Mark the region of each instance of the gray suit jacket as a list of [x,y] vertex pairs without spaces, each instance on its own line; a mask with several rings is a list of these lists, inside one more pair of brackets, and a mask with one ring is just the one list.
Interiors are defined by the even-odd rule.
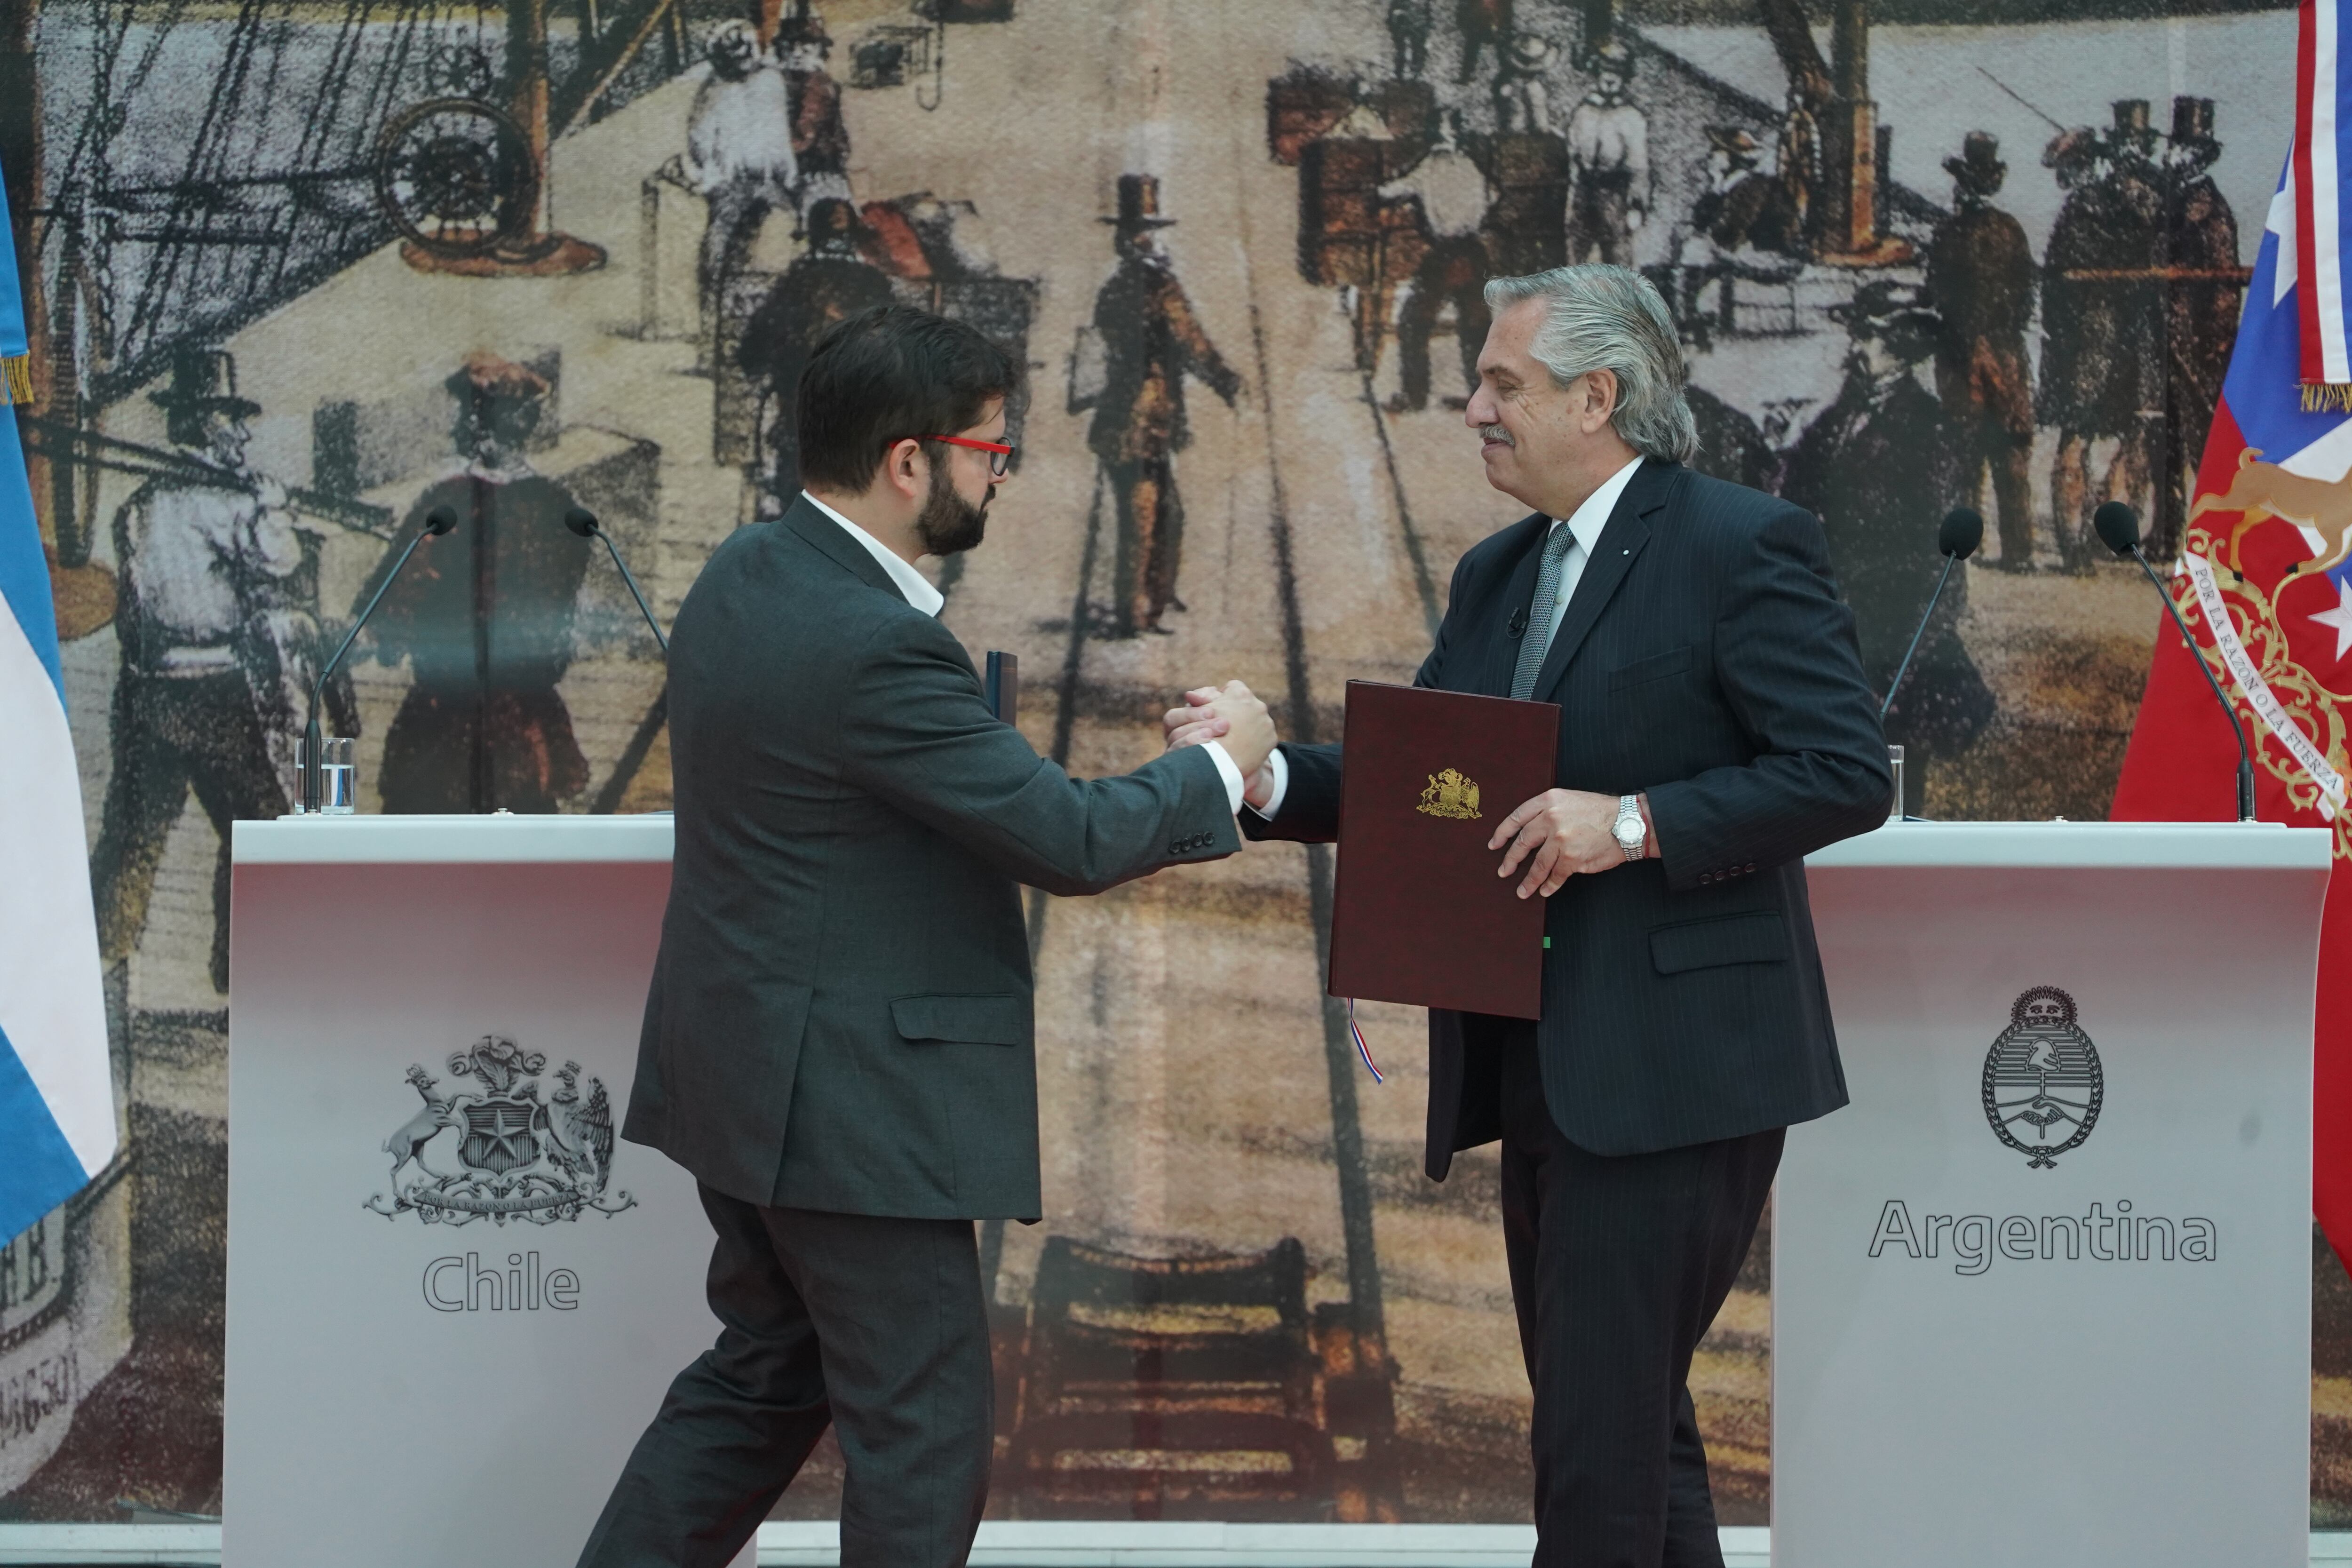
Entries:
[[1017,883],[1064,895],[1094,893],[1176,862],[1218,858],[1240,847],[1225,787],[1213,759],[1196,748],[1159,757],[1126,777],[1076,782],[991,714],[966,650],[942,625],[909,605],[872,555],[804,499],[779,521],[740,530],[717,550],[679,610],[669,653],[669,717],[677,821],[673,880],[623,1137],[660,1149],[719,1192],[755,1204],[921,1218],[1034,1217],[1041,1213],[1030,964]]

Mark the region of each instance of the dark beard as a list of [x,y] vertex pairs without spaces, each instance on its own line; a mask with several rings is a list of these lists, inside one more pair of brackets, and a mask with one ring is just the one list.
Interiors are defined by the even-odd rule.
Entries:
[[945,462],[936,462],[931,468],[930,489],[923,510],[914,525],[928,554],[943,557],[971,550],[983,541],[987,509],[994,490],[977,507],[964,500],[955,490]]

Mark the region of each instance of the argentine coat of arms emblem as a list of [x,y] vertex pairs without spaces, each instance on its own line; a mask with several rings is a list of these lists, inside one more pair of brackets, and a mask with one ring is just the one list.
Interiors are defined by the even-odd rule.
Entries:
[[2028,1168],[2053,1169],[2056,1157],[2080,1146],[2090,1136],[2104,1100],[2104,1071],[2095,1046],[2079,1026],[2076,1002],[2066,991],[2045,985],[2028,988],[2012,1002],[2011,1024],[1996,1037],[1984,1061],[1981,1093],[1985,1115],[1995,1135],[2008,1147],[2028,1156]]
[[[634,1195],[619,1189],[607,1194],[614,1142],[610,1100],[600,1079],[589,1077],[583,1090],[580,1064],[567,1061],[555,1073],[560,1088],[543,1100],[538,1078],[548,1062],[544,1053],[524,1050],[510,1037],[486,1036],[447,1061],[459,1084],[446,1094],[421,1065],[411,1065],[406,1078],[424,1102],[423,1109],[387,1138],[382,1148],[392,1156],[391,1194],[375,1194],[362,1207],[389,1217],[414,1211],[426,1224],[463,1225],[484,1217],[502,1226],[509,1217],[541,1225],[577,1218],[584,1209],[613,1215],[635,1205]],[[438,1169],[426,1157],[444,1132],[455,1132],[456,1170]]]

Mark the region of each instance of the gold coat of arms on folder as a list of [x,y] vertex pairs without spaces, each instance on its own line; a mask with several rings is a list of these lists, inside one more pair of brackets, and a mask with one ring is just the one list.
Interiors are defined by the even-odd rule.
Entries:
[[1455,819],[1480,819],[1480,791],[1477,784],[1451,767],[1429,776],[1427,785],[1420,796],[1416,810],[1434,816]]

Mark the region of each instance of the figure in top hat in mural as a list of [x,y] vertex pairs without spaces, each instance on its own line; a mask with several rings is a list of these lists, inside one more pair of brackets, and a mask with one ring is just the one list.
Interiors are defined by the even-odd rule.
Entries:
[[1482,51],[1491,51],[1497,69],[1503,67],[1509,40],[1514,33],[1514,0],[1456,0],[1455,16],[1462,50],[1456,81],[1468,82],[1476,73],[1478,57]]
[[2008,172],[1994,135],[1973,131],[1964,137],[1962,154],[1944,161],[1955,183],[1954,211],[1937,224],[1927,247],[1925,288],[1942,322],[1936,357],[1937,384],[1963,467],[1953,503],[1977,504],[1981,473],[1990,467],[2003,559],[2030,559],[2033,538],[2030,460],[2036,423],[2025,336],[2034,310],[2035,266],[2024,231],[2014,217],[1992,205]]
[[1550,135],[1553,131],[1546,77],[1558,55],[1557,47],[1539,35],[1522,31],[1511,38],[1507,60],[1498,73],[1493,90],[1498,132]]
[[[1864,285],[1850,305],[1837,310],[1849,333],[1849,350],[1840,394],[1806,430],[1790,455],[1782,495],[1820,517],[1842,595],[1853,605],[1865,678],[1883,695],[1927,606],[1940,564],[1934,545],[1966,458],[1951,440],[1940,400],[1922,385],[1917,370],[1937,352],[1946,330],[1916,289],[1889,279]],[[1958,575],[1947,586],[1886,726],[1887,739],[1906,745],[1915,762],[1955,755],[1975,739],[1997,706],[1956,629],[1966,606],[1966,583]],[[1915,767],[1906,774],[1907,808],[1916,810],[1922,769]]]
[[1093,321],[1102,345],[1105,371],[1102,391],[1093,398],[1089,446],[1101,463],[1118,510],[1116,636],[1165,631],[1160,620],[1169,608],[1184,608],[1177,595],[1183,521],[1173,458],[1190,443],[1184,387],[1187,375],[1202,379],[1231,407],[1244,384],[1210,341],[1153,234],[1174,221],[1158,216],[1158,178],[1131,173],[1118,176],[1117,216],[1101,220],[1113,226],[1119,264],[1097,293]]
[[1652,192],[1646,115],[1630,98],[1634,61],[1622,44],[1613,42],[1594,52],[1591,64],[1594,84],[1570,113],[1567,129],[1570,177],[1567,252],[1571,262],[1599,261],[1632,266],[1633,236],[1646,220]]
[[1431,382],[1430,339],[1442,311],[1451,305],[1465,395],[1476,382],[1476,361],[1491,318],[1483,296],[1490,270],[1489,258],[1479,229],[1491,204],[1487,181],[1476,163],[1459,148],[1459,112],[1446,114],[1429,153],[1404,176],[1379,188],[1384,199],[1417,198],[1429,242],[1399,316],[1401,391],[1388,405],[1391,412],[1423,409],[1427,405]]
[[2237,329],[2242,287],[2233,279],[2240,262],[2238,230],[2232,209],[2210,174],[2221,151],[2214,136],[2213,100],[2181,96],[2173,100],[2173,127],[2166,157],[2166,247],[2172,276],[2167,290],[2164,422],[2158,446],[2160,462],[2150,554],[2168,559],[2178,553],[2185,528],[2187,500],[2218,403]]
[[787,85],[782,75],[761,60],[757,37],[747,23],[730,20],[713,31],[707,48],[711,73],[698,90],[689,113],[682,176],[708,203],[709,218],[697,266],[701,305],[701,353],[714,353],[714,328],[726,281],[739,271],[765,219],[777,209],[795,210],[795,191],[801,181]]
[[[193,792],[218,835],[210,976],[215,990],[226,991],[231,822],[284,814],[295,731],[308,718],[308,693],[319,662],[314,568],[280,485],[249,465],[247,424],[260,406],[237,394],[235,361],[228,353],[194,347],[174,354],[169,387],[152,397],[167,413],[169,437],[189,474],[144,481],[113,519],[120,582],[116,621],[121,661],[111,715],[113,764],[93,858],[102,958],[110,967],[138,946],[165,841]],[[347,684],[330,689],[328,719],[341,734],[355,730]]]
[[893,300],[889,279],[866,259],[859,247],[866,232],[854,206],[846,200],[828,196],[814,203],[807,218],[808,249],[793,262],[747,323],[738,354],[742,369],[769,384],[771,468],[762,479],[774,498],[787,507],[801,489],[797,454],[796,391],[817,340],[835,322]]
[[1393,74],[1398,80],[1418,80],[1426,73],[1428,40],[1432,23],[1430,0],[1389,0],[1386,18],[1392,47]]
[[383,806],[387,813],[551,812],[586,787],[588,770],[558,686],[572,659],[574,605],[587,567],[590,543],[563,526],[576,499],[565,486],[533,470],[525,455],[538,431],[550,384],[533,371],[492,354],[476,352],[446,384],[457,405],[453,437],[464,468],[420,494],[403,526],[404,542],[436,508],[447,507],[458,519],[456,531],[422,542],[370,622],[378,658],[388,664],[407,658],[414,680],[387,732],[380,778]]
[[829,199],[852,200],[846,172],[852,146],[842,113],[841,89],[825,69],[833,42],[821,18],[803,4],[797,14],[780,24],[774,46],[788,88],[793,150],[802,179],[797,196],[804,218],[818,200]]
[[[2036,416],[2060,432],[2051,484],[2053,521],[2062,562],[2068,571],[2089,571],[2092,443],[2104,437],[2118,442],[2103,486],[2106,498],[2132,498],[2145,484],[2148,423],[2161,399],[2162,289],[2156,279],[2162,242],[2162,199],[2152,183],[2145,102],[2128,100],[2116,105],[2117,132],[2106,139],[2081,127],[2055,136],[2042,156],[2065,194],[2045,251],[2042,306],[2043,338]],[[2030,570],[2030,561],[2007,557],[1997,564],[2007,570]]]

